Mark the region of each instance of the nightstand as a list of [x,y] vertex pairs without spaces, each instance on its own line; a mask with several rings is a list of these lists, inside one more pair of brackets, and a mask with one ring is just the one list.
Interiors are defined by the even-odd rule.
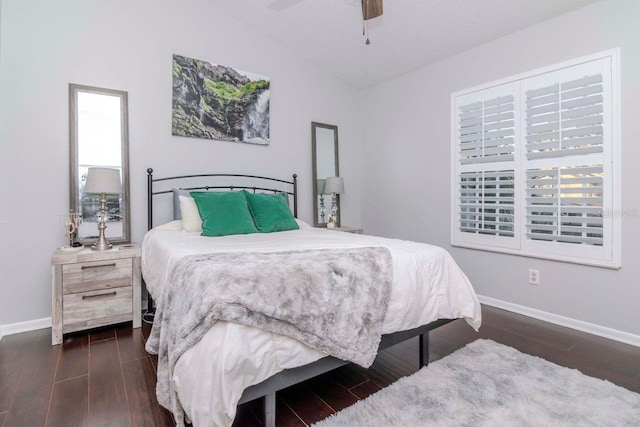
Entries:
[[52,345],[60,344],[63,338],[63,334],[133,320],[133,328],[141,327],[141,290],[140,247],[136,245],[115,245],[112,249],[101,251],[93,251],[89,247],[77,252],[69,252],[58,250],[54,253],[51,260],[52,272]]
[[340,231],[355,234],[364,234],[362,228],[359,228],[347,226],[341,226],[339,227],[333,228],[329,228],[327,227],[328,230]]

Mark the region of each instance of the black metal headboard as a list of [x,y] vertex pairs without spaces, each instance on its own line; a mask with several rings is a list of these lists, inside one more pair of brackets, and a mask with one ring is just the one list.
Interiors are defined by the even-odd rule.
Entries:
[[[288,181],[280,179],[253,175],[233,174],[202,174],[175,176],[162,178],[153,178],[153,168],[147,168],[147,186],[148,226],[149,231],[153,226],[153,196],[164,194],[172,193],[172,189],[157,191],[153,189],[154,183],[164,181],[176,181],[172,188],[178,188],[186,190],[213,190],[224,189],[232,191],[238,189],[252,190],[255,194],[256,191],[272,191],[276,193],[284,193],[293,197],[293,214],[297,219],[297,174],[292,174],[292,181]],[[284,184],[284,190],[281,188],[268,188],[261,186],[233,185],[212,185],[189,187],[184,187],[180,185],[181,180],[186,180],[191,178],[249,178],[258,182],[270,181]],[[291,185],[291,192],[286,189],[287,185]],[[263,185],[274,185],[272,184],[260,184]]]

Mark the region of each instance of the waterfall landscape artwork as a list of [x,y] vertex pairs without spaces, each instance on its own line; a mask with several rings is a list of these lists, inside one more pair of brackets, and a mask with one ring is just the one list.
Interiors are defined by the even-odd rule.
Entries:
[[265,145],[269,145],[269,118],[270,78],[232,68],[173,54],[173,90],[172,135]]

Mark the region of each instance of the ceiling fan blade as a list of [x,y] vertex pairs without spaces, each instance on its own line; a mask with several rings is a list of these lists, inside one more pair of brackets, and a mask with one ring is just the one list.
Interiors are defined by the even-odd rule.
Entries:
[[363,16],[363,20],[369,20],[377,17],[383,15],[383,0],[361,0]]

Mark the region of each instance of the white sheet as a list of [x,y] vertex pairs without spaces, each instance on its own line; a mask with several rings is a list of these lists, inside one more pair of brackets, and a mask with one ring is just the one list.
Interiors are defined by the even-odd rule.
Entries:
[[[292,231],[263,234],[237,235],[210,238],[182,231],[179,220],[146,233],[142,248],[142,272],[148,289],[154,298],[159,298],[166,277],[179,259],[188,255],[219,252],[271,252],[289,250],[345,248],[369,246],[384,246],[390,250],[393,260],[394,277],[389,306],[383,328],[385,334],[414,328],[441,318],[464,318],[476,331],[481,322],[480,305],[468,279],[444,249],[426,244],[305,227]],[[244,389],[260,382],[282,370],[307,364],[326,356],[295,340],[251,327],[225,322],[217,322],[199,343],[183,354],[177,363],[173,378],[183,408],[195,426],[229,426],[235,415],[237,403]]]

